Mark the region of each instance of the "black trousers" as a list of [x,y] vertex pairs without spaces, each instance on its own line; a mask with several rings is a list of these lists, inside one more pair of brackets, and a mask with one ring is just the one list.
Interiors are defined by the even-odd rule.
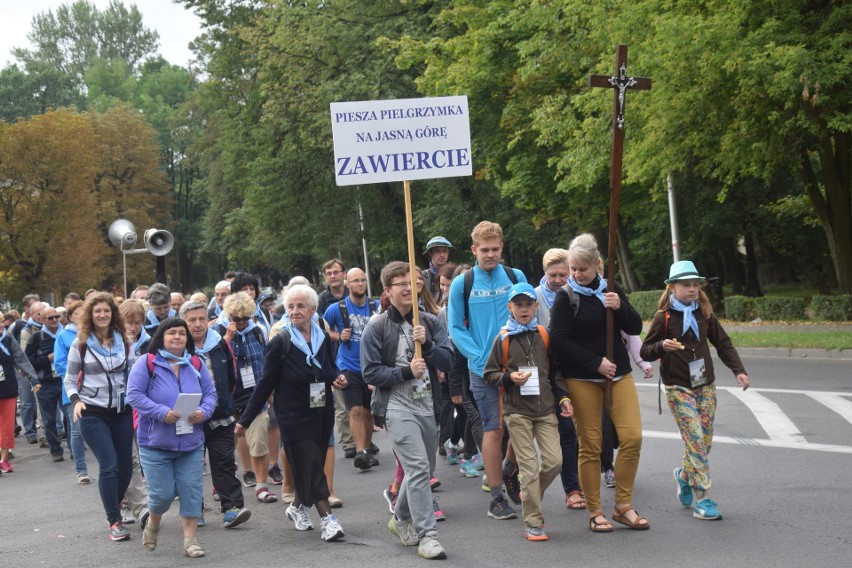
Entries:
[[233,426],[220,426],[216,428],[210,428],[209,423],[204,423],[205,443],[208,454],[212,483],[220,498],[221,512],[225,512],[233,508],[243,509],[244,503],[241,483],[235,475],[236,467],[234,457],[235,443],[234,439]]
[[294,506],[303,505],[307,508],[314,506],[318,501],[327,500],[330,495],[324,471],[325,460],[328,446],[328,437],[324,437],[325,442],[313,440],[305,440],[285,441],[284,446],[287,458],[292,468],[296,495]]

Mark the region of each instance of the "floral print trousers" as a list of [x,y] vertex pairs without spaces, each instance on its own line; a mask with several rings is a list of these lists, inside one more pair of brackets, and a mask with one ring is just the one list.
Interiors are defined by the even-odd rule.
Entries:
[[697,500],[703,499],[711,485],[708,456],[712,447],[713,425],[717,400],[715,385],[711,384],[692,389],[679,386],[665,386],[668,405],[674,417],[684,443],[683,467]]

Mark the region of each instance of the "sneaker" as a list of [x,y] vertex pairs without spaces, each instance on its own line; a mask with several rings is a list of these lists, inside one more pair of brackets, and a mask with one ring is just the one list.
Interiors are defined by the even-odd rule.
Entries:
[[433,499],[433,509],[436,520],[438,522],[446,520],[446,518],[438,503],[439,497],[435,496]]
[[693,499],[693,493],[688,481],[684,481],[681,476],[682,468],[675,468],[673,472],[674,477],[677,483],[677,496],[682,507],[687,508],[692,507]]
[[219,500],[220,502],[220,497],[215,487],[214,487],[212,491],[213,496],[213,500],[218,502]]
[[123,523],[118,522],[111,525],[109,530],[108,535],[109,540],[116,541],[121,541],[130,539],[130,534],[129,530],[125,527]]
[[378,446],[371,442],[370,445],[366,451],[371,455],[376,455],[380,453],[380,449]]
[[38,441],[36,437],[27,437],[27,443],[30,444],[34,444],[38,443]]
[[257,482],[256,477],[254,472],[250,470],[244,472],[243,479],[243,484],[247,487],[252,487],[256,486]]
[[444,445],[447,463],[450,465],[455,465],[459,464],[459,459],[457,454],[458,450],[458,446],[454,445],[448,440],[447,440]]
[[375,456],[368,451],[368,456],[371,467],[374,467],[380,465],[379,462]]
[[510,499],[516,504],[521,504],[521,488],[518,473],[518,469],[515,467],[510,475],[503,474],[503,482],[507,493]]
[[362,451],[357,453],[356,457],[354,459],[354,467],[355,467],[361,470],[367,470],[372,468],[371,460],[371,456],[366,451]]
[[302,504],[297,508],[291,503],[286,510],[286,514],[289,519],[294,522],[295,528],[300,531],[312,530],[314,528],[306,509]]
[[131,512],[127,507],[121,507],[120,513],[122,518],[122,524],[126,525],[135,523],[135,518]]
[[357,450],[353,447],[352,447],[344,449],[344,454],[345,458],[350,459],[354,458],[356,455]]
[[480,471],[484,469],[484,465],[483,460],[481,453],[477,453],[472,456],[471,461],[472,461],[475,468]]
[[233,507],[224,513],[223,522],[223,528],[233,528],[247,521],[251,516],[251,511],[245,508],[241,508]]
[[441,483],[440,479],[436,477],[431,477],[429,481],[429,486],[431,490],[434,490],[440,487]]
[[718,509],[716,502],[708,498],[706,498],[696,502],[694,510],[693,517],[704,520],[717,520],[722,518],[722,515]]
[[419,542],[410,521],[405,521],[398,519],[393,514],[388,523],[388,530],[394,535],[399,538],[400,542],[405,546],[416,546]]
[[4,461],[0,462],[0,470],[4,473],[10,473],[14,471],[13,468],[7,459],[6,461]]
[[445,551],[435,536],[425,536],[419,541],[418,556],[427,559],[445,559],[446,555]]
[[92,481],[88,473],[82,472],[84,473],[78,473],[77,476],[77,485],[87,485],[91,483]]
[[339,539],[345,536],[344,532],[334,514],[330,514],[325,517],[321,518],[321,539],[327,542],[331,542]]
[[395,506],[398,494],[398,492],[393,492],[389,487],[383,491],[383,495],[389,506],[389,511],[393,514],[395,511]]
[[60,462],[64,461],[64,455],[60,453],[61,454],[56,454],[51,456],[53,457],[51,458],[53,462]]
[[141,529],[143,530],[146,528],[150,515],[150,511],[146,508],[145,508],[140,516],[139,521]]
[[483,477],[481,485],[481,489],[485,492],[490,493],[491,489],[490,485],[488,482],[487,474],[482,476]]
[[460,466],[459,472],[466,477],[471,478],[479,476],[479,472],[476,468],[472,460],[468,460],[460,459]]
[[268,471],[268,476],[272,481],[272,485],[281,485],[283,481],[283,475],[281,470],[278,464],[276,462]]
[[530,541],[545,541],[549,539],[541,526],[536,526],[532,527],[527,527],[525,534],[526,538]]
[[517,518],[516,512],[511,507],[503,496],[501,495],[493,499],[492,499],[487,516],[499,520],[505,520]]
[[607,488],[614,488],[616,484],[615,478],[615,474],[613,469],[607,469],[604,474],[604,482]]
[[203,511],[202,512],[199,516],[197,522],[197,527],[202,527],[206,526],[206,520],[205,522]]
[[38,443],[40,448],[49,448],[49,444],[46,438],[45,437],[42,437],[38,438]]

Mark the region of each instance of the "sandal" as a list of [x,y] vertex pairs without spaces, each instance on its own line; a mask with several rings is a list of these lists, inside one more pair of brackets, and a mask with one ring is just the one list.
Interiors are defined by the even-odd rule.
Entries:
[[159,526],[155,529],[152,525],[152,523],[148,522],[143,530],[142,537],[142,543],[145,548],[150,551],[156,550],[157,545],[157,541],[159,530]]
[[263,503],[272,503],[277,502],[278,499],[277,496],[269,492],[265,487],[261,489],[257,490],[256,495],[258,500]]
[[[592,532],[599,533],[611,533],[614,529],[610,522],[607,520],[602,511],[596,511],[589,517],[589,527]],[[599,518],[604,520],[598,521]]]
[[189,543],[185,548],[185,556],[192,558],[197,558],[205,556],[205,552],[204,551],[197,542]]
[[[617,522],[626,526],[633,530],[648,530],[650,527],[648,520],[638,514],[632,506],[629,506],[620,512],[616,509],[613,513],[612,519]],[[626,513],[631,511],[633,511],[637,514],[635,520],[633,521],[626,517]],[[645,524],[641,524],[643,520]]]
[[[582,510],[587,508],[587,504],[585,500],[584,493],[580,490],[572,490],[567,494],[566,499],[566,507],[572,510]],[[579,499],[574,500],[570,499],[575,496]]]

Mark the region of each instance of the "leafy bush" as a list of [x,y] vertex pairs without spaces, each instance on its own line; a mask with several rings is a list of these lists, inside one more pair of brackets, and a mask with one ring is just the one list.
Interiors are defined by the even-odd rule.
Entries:
[[852,321],[852,295],[832,296],[814,295],[810,307],[813,319],[833,321]]
[[804,298],[798,297],[792,297],[770,296],[768,295],[754,299],[754,307],[756,315],[764,320],[777,320],[784,321],[805,319],[805,314],[806,302]]
[[656,312],[663,290],[653,290],[649,291],[640,291],[629,294],[629,302],[637,311],[644,320],[650,320]]
[[754,319],[754,298],[734,295],[735,296],[729,296],[724,299],[724,312],[727,319],[738,321],[749,321]]

